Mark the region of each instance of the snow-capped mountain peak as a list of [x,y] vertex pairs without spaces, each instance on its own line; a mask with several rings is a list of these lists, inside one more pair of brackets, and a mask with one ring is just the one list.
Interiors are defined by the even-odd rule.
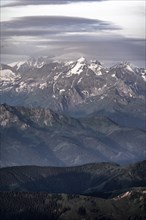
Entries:
[[32,68],[38,68],[38,69],[43,67],[43,66],[49,62],[49,58],[47,57],[39,57],[37,58],[31,57],[27,60],[16,62],[14,62],[9,64],[7,64],[11,67],[17,70],[18,71],[24,70],[27,69],[25,70]]
[[25,61],[21,61],[19,62],[14,62],[7,65],[11,67],[13,68],[16,68],[17,70],[23,65],[27,62]]
[[48,61],[48,57],[39,57],[37,58],[29,58],[27,61],[27,62],[31,67],[40,68],[44,66]]
[[[9,100],[8,104],[13,104],[11,100],[16,100],[19,105],[27,103],[27,105],[31,105],[40,106],[40,102],[42,106],[53,108],[53,110],[62,111],[77,107],[83,105],[89,105],[94,102],[93,106],[100,109],[105,108],[105,104],[112,110],[117,106],[126,106],[133,100],[139,99],[143,102],[146,96],[145,82],[146,78],[146,69],[135,67],[131,64],[126,62],[118,64],[110,68],[107,68],[101,65],[100,61],[89,61],[82,57],[75,61],[65,62],[54,62],[45,57],[41,57],[39,58],[31,58],[26,61],[15,63],[8,65],[2,65],[0,84],[1,84],[1,91],[3,91],[3,95],[1,98],[1,102],[5,102]],[[10,99],[13,95],[14,99]]]
[[86,61],[85,57],[81,57],[76,61],[81,64],[82,64],[86,62]]
[[79,75],[83,72],[84,68],[86,65],[86,59],[83,57],[79,58],[76,62],[70,64],[72,64],[71,67],[70,71],[67,73],[67,77],[69,77],[73,75]]

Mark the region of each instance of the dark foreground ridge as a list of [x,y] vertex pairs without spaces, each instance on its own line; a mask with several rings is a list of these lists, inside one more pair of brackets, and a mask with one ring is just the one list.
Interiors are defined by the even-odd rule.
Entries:
[[145,161],[124,167],[118,165],[113,163],[109,163],[89,164],[83,166],[73,167],[57,168],[59,167],[44,167],[30,166],[16,167],[0,168],[0,178],[1,179],[0,186],[0,191],[37,192],[60,193],[90,195],[103,198],[110,198],[118,195],[121,193],[126,192],[134,187],[146,187],[146,159]]
[[76,195],[56,194],[40,193],[16,192],[12,192],[0,193],[0,207],[1,219],[6,220],[43,220],[80,220],[82,219],[89,220],[146,220],[146,188],[142,189],[138,188],[127,192],[119,196],[112,199],[107,200],[98,198]]

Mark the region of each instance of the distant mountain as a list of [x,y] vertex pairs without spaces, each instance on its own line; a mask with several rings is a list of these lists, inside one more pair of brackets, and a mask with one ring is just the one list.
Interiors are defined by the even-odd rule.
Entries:
[[136,128],[123,127],[107,116],[100,115],[96,113],[84,118],[75,118],[56,113],[49,109],[35,108],[15,107],[4,104],[0,106],[0,123],[1,145],[1,166],[28,165],[55,166],[71,166],[95,162],[110,162],[112,161],[121,164],[144,160],[146,155],[145,146],[146,135],[144,130]]
[[0,177],[1,178],[0,185],[0,191],[12,191],[39,192],[60,193],[75,194],[90,195],[98,197],[106,198],[110,198],[126,192],[130,190],[134,187],[146,187],[146,160],[132,165],[126,166],[120,166],[116,164],[112,163],[108,163],[88,164],[83,166],[73,167],[66,167],[62,168],[58,167],[47,167],[27,166],[0,168]]
[[41,57],[36,59],[32,58],[22,62],[18,62],[7,65],[1,65],[1,78],[0,82],[1,88],[1,103],[6,103],[12,105],[18,105],[50,108],[57,112],[61,112],[76,116],[81,116],[91,114],[94,112],[101,112],[105,115],[109,115],[115,113],[122,118],[121,112],[122,114],[127,116],[123,116],[123,120],[127,121],[127,119],[130,115],[132,122],[137,117],[136,123],[143,128],[145,126],[142,122],[145,116],[146,86],[145,87],[146,79],[146,70],[143,68],[138,68],[127,62],[123,62],[110,68],[106,68],[98,61],[88,61],[82,57],[75,61],[65,62],[51,61],[46,57]]
[[50,62],[48,57],[41,57],[35,58],[31,57],[27,60],[26,60],[18,62],[11,63],[7,65],[2,64],[2,69],[6,69],[10,67],[12,69],[16,72],[18,71],[19,72],[24,72],[24,73],[29,70],[34,69],[38,69],[42,67]]

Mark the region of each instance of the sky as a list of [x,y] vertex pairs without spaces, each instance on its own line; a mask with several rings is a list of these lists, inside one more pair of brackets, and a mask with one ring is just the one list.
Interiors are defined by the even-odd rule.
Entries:
[[145,0],[63,0],[1,0],[1,63],[8,63],[13,62],[31,57],[47,56],[51,59],[67,60],[70,59],[77,59],[81,56],[84,56],[89,59],[96,59],[106,64],[123,61],[127,60],[143,67],[146,65],[145,60],[146,56],[145,51],[145,40],[146,36],[145,17],[146,5]]

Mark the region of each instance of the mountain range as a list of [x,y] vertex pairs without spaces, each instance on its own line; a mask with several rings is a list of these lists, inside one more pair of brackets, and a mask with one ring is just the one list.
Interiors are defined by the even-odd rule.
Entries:
[[1,78],[0,82],[1,88],[0,92],[1,94],[1,103],[6,103],[10,105],[49,108],[55,111],[71,115],[76,117],[89,115],[95,112],[99,112],[103,114],[110,115],[120,122],[121,112],[125,123],[129,117],[129,123],[134,124],[133,120],[135,120],[138,126],[142,127],[146,126],[142,122],[145,116],[145,111],[146,85],[145,87],[146,79],[146,70],[143,68],[139,68],[127,62],[122,62],[109,68],[105,67],[97,60],[89,61],[82,57],[75,61],[65,62],[55,61],[51,61],[46,57],[40,57],[38,58],[31,58],[22,62],[17,62],[6,65],[2,64],[1,67]]
[[0,107],[1,116],[0,114],[1,153],[1,166],[27,165],[52,166],[72,166],[95,162],[114,162],[122,164],[132,163],[137,161],[144,160],[146,152],[145,149],[145,145],[146,135],[144,130],[136,128],[124,127],[112,120],[107,116],[96,114],[80,118],[75,118],[57,113],[49,109],[39,108],[31,108],[11,106],[3,103]]
[[105,67],[98,61],[88,61],[82,57],[75,61],[65,62],[51,61],[46,57],[40,57],[36,59],[32,58],[25,61],[12,63],[8,65],[1,64],[1,77],[0,81],[1,87],[1,104],[0,108],[1,114],[0,122],[1,126],[1,166],[26,165],[32,165],[71,166],[94,162],[111,161],[116,162],[121,164],[134,162],[145,159],[146,151],[145,147],[146,141],[146,137],[145,133],[146,129],[146,113],[145,109],[146,97],[146,70],[143,68],[139,68],[127,62],[123,62],[109,68]]
[[122,62],[110,67],[106,67],[97,60],[88,61],[84,57],[71,61],[52,61],[47,57],[39,57],[9,64],[1,64],[0,71],[0,156],[0,214],[2,219],[9,220],[13,219],[22,220],[28,219],[41,220],[49,219],[54,220],[60,219],[64,220],[71,219],[127,220],[146,219],[146,112],[146,70],[135,66],[128,62]]

